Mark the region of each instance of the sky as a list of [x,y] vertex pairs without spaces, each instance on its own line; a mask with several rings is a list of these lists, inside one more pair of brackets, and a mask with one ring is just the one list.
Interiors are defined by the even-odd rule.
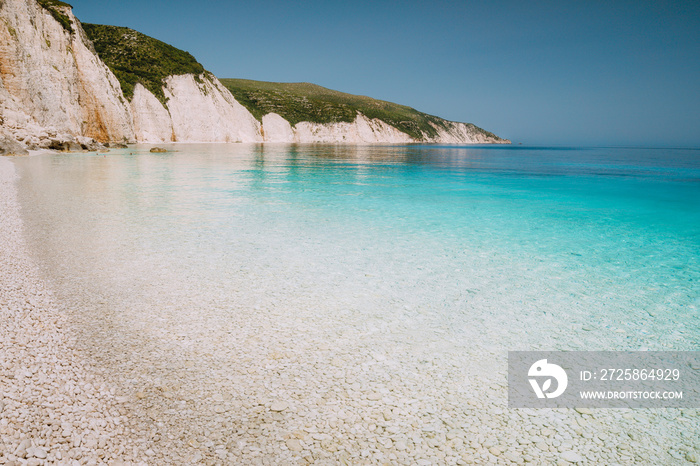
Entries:
[[240,78],[284,82],[310,82],[336,90],[396,102],[451,120],[470,122],[519,144],[579,145],[700,147],[700,2],[625,0],[547,1],[418,1],[404,0],[346,1],[320,0],[274,1],[257,0],[239,1],[119,0],[69,0],[80,21],[129,27],[192,53],[204,67],[220,78]]

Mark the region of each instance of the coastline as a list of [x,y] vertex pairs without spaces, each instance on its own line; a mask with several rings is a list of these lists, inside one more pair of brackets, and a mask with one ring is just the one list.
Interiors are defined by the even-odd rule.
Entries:
[[[32,215],[22,216],[13,161],[0,157],[0,235],[6,239],[0,246],[0,395],[5,405],[0,416],[0,464],[18,464],[16,452],[30,456],[28,464],[120,464],[139,461],[143,464],[295,464],[318,463],[466,464],[542,462],[566,464],[571,461],[592,464],[679,463],[694,452],[697,410],[541,410],[507,409],[502,354],[474,346],[474,351],[456,352],[445,344],[443,335],[421,327],[422,346],[402,337],[400,325],[416,323],[412,309],[396,309],[396,314],[375,315],[373,308],[360,312],[321,313],[318,308],[292,304],[293,315],[264,302],[245,305],[245,296],[225,292],[238,311],[233,316],[225,306],[210,306],[188,290],[170,295],[172,302],[145,299],[143,306],[65,307],[60,293],[52,294],[32,260],[38,253],[24,239],[22,228],[31,228]],[[95,282],[100,266],[114,273],[109,262],[84,261],[83,274]],[[154,286],[149,293],[160,296],[167,288]],[[249,297],[257,299],[265,291],[257,287]],[[59,196],[72,206],[76,196]],[[80,242],[79,249],[91,251],[90,243]],[[166,275],[161,283],[179,283]],[[384,329],[379,334],[368,322]],[[151,274],[149,284],[159,283]]]

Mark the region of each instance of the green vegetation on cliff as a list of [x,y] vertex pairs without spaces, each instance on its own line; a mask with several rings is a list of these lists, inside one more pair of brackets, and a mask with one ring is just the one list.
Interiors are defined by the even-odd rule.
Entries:
[[318,123],[351,122],[355,120],[358,111],[370,118],[377,118],[393,126],[412,137],[423,140],[424,134],[430,137],[437,136],[437,131],[430,123],[443,128],[446,120],[417,111],[413,108],[367,97],[343,93],[308,83],[283,83],[267,82],[238,79],[221,79],[222,83],[229,89],[239,103],[243,105],[259,120],[267,113],[277,113],[293,125],[303,121]]
[[205,71],[202,65],[190,54],[163,42],[128,28],[122,27],[82,23],[83,27],[89,39],[93,42],[95,49],[99,56],[107,65],[119,80],[123,93],[130,101],[133,97],[135,84],[140,83],[160,100],[164,105],[167,101],[163,91],[164,79],[172,75],[194,74],[196,78]]
[[67,31],[71,34],[73,33],[72,22],[65,12],[66,9],[73,9],[70,4],[57,0],[37,0],[38,4],[48,11],[62,26]]
[[[437,137],[439,129],[449,129],[449,122],[441,118],[420,112],[410,107],[368,97],[344,93],[308,83],[286,83],[268,82],[239,79],[220,79],[233,96],[259,120],[266,114],[276,112],[292,125],[302,122],[321,123],[353,122],[359,112],[371,119],[378,119],[396,128],[418,141]],[[117,77],[126,98],[132,100],[135,86],[139,82],[165,105],[167,100],[163,91],[164,80],[171,75],[193,74],[198,82],[205,69],[191,54],[129,28],[83,23],[83,27],[99,56]],[[498,137],[469,123],[471,130],[499,141]],[[58,0],[42,0],[46,3],[59,4]]]

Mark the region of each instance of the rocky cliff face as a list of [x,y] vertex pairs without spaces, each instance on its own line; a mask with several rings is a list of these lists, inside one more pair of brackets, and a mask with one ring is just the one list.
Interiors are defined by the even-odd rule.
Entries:
[[79,23],[67,7],[61,11],[72,24],[73,33],[59,23],[48,11],[32,0],[5,0],[0,3],[0,117],[2,121],[3,132],[28,145],[44,145],[48,147],[63,140],[68,141],[77,136],[102,141],[130,140],[134,138],[132,120],[117,80],[91,49],[91,44],[85,36]]
[[370,119],[359,112],[352,123],[341,122],[324,124],[305,122],[301,122],[293,126],[283,118],[275,113],[270,113],[263,116],[262,121],[262,133],[264,142],[307,143],[414,143],[421,142],[451,144],[485,144],[500,143],[509,144],[509,140],[498,139],[485,134],[473,125],[462,123],[445,121],[445,127],[434,125],[437,135],[432,137],[427,135],[421,140],[414,139],[405,133],[378,119]]
[[133,117],[136,140],[144,142],[169,142],[177,139],[174,133],[171,118],[167,110],[156,97],[141,84],[136,84],[133,97],[130,105]]
[[171,119],[175,141],[200,142],[262,142],[260,125],[250,112],[238,103],[227,89],[223,87],[215,77],[205,75],[199,76],[199,82],[191,75],[171,76],[167,78],[164,89],[167,100],[167,106]]
[[139,84],[136,85],[131,103],[131,110],[133,115],[136,138],[139,142],[263,142],[260,125],[250,113],[236,101],[230,93],[214,78],[202,74],[197,80],[193,75],[168,76],[164,89],[167,102],[165,106],[150,92]]
[[302,121],[293,126],[278,114],[269,112],[258,121],[211,73],[171,75],[164,79],[160,99],[140,83],[134,86],[131,102],[125,97],[118,79],[101,59],[68,5],[53,1],[51,9],[43,7],[35,0],[0,0],[0,154],[23,154],[28,149],[46,148],[68,150],[95,149],[101,142],[263,142],[314,143],[406,143],[413,142],[478,143],[502,142],[486,135],[472,125],[448,122],[442,127],[434,126],[438,134],[418,140],[377,118],[371,119],[359,112],[353,122],[317,123]]
[[342,122],[322,124],[318,123],[304,122],[297,123],[294,127],[280,116],[274,113],[269,113],[262,118],[262,130],[265,142],[325,143],[408,143],[416,141],[406,134],[378,119],[370,119],[358,112],[356,119],[351,123]]
[[456,122],[444,121],[444,127],[434,126],[438,134],[434,137],[425,137],[426,142],[448,144],[461,144],[465,143],[472,144],[510,144],[511,141],[498,138],[491,134],[486,133],[475,126],[471,124]]
[[55,19],[53,15],[34,0],[0,0],[0,153],[24,153],[27,149],[49,148],[77,150],[96,147],[95,142],[155,142],[170,141],[193,142],[262,142],[259,122],[211,75],[203,75],[196,78],[192,75],[170,76],[163,85],[168,105],[164,105],[142,86],[137,85],[131,103],[124,97],[118,80],[95,52],[81,25],[69,7],[57,7],[70,22],[70,30]]

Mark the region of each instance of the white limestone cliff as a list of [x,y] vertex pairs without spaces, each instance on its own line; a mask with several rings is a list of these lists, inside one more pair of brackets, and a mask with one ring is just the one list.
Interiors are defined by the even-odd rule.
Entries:
[[167,108],[142,86],[137,84],[131,103],[125,99],[118,80],[97,55],[70,8],[62,7],[60,11],[70,19],[74,33],[70,33],[45,9],[34,0],[0,0],[0,140],[7,141],[0,152],[24,153],[25,148],[48,148],[77,150],[94,146],[94,142],[162,142],[169,141],[192,142],[262,142],[259,124],[246,108],[240,105],[215,77],[205,74],[196,78],[192,75],[170,76],[163,85],[167,100]]
[[300,142],[296,139],[294,130],[289,122],[279,115],[275,113],[270,113],[263,116],[262,119],[261,131],[265,142],[274,142],[289,143]]
[[71,34],[34,0],[1,0],[0,5],[0,120],[5,131],[14,134],[17,139],[38,138],[48,134],[87,137],[102,141],[133,140],[132,120],[118,81],[94,52],[79,23],[67,7],[62,11],[70,20],[75,33]]
[[141,84],[137,83],[134,89],[133,97],[130,104],[133,117],[134,127],[136,140],[140,142],[149,142],[153,143],[166,142],[170,142],[176,140],[173,130],[171,118],[167,110],[156,97]]
[[358,112],[356,119],[351,123],[346,122],[324,123],[299,122],[293,127],[280,116],[274,113],[265,115],[262,120],[262,127],[265,142],[327,143],[404,143],[415,142],[412,138],[406,134],[378,119],[370,119]]
[[457,122],[445,121],[446,129],[433,124],[438,134],[434,138],[426,137],[426,142],[440,143],[445,144],[490,144],[494,143],[499,144],[511,144],[510,140],[496,140],[492,137],[487,135],[480,131],[473,125]]
[[[401,143],[420,142],[381,120],[369,118],[358,112],[355,121],[324,124],[301,122],[293,126],[279,115],[272,113],[264,116],[259,123],[212,74],[169,76],[163,86],[166,104],[162,103],[142,85],[136,84],[131,102],[124,97],[118,79],[98,56],[80,24],[69,7],[57,7],[71,22],[73,33],[69,31],[35,0],[0,0],[0,154],[24,153],[27,149],[45,148],[76,150],[96,147],[96,142],[274,142],[297,143]],[[482,143],[497,142],[467,124],[446,122],[446,128],[436,127],[438,136],[423,141],[449,143]]]
[[164,90],[175,136],[175,141],[200,142],[262,142],[259,123],[247,109],[237,102],[230,92],[216,78],[205,73],[199,77],[199,81],[192,75],[171,76],[167,78]]
[[425,142],[449,144],[474,144],[511,143],[507,140],[498,140],[485,134],[472,125],[455,122],[445,121],[445,128],[433,124],[437,132],[436,136],[432,137],[425,135],[422,141],[418,140],[378,119],[370,119],[358,111],[356,119],[351,123],[344,122],[323,124],[307,122],[300,122],[293,126],[286,120],[276,113],[265,114],[262,119],[262,131],[265,142],[304,143],[412,143]]
[[163,89],[166,99],[165,106],[149,91],[139,84],[136,85],[131,105],[136,137],[139,142],[157,143],[162,142],[263,142],[260,125],[250,112],[237,102],[231,94],[217,79],[206,74],[196,77],[189,74],[168,77]]

